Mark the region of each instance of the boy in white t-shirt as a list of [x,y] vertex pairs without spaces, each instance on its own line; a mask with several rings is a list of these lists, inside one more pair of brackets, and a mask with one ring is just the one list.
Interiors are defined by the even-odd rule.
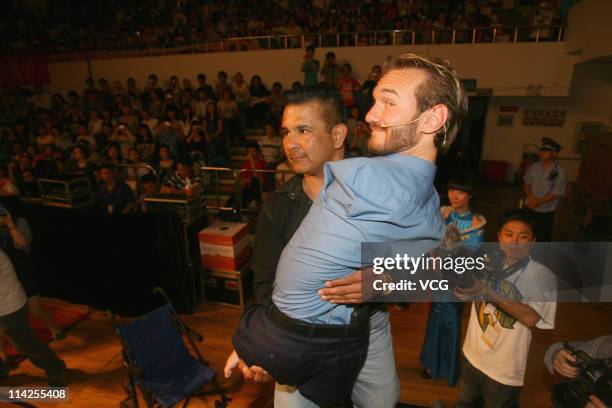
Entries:
[[529,253],[535,239],[535,222],[525,210],[511,210],[502,217],[498,239],[504,258],[502,272],[494,274],[488,285],[480,282],[468,290],[455,289],[456,294],[461,297],[472,296],[479,300],[473,302],[469,323],[463,348],[465,360],[461,375],[458,408],[475,407],[518,407],[520,392],[523,384],[532,334],[532,327],[549,330],[554,328],[556,308],[556,278],[548,268],[530,258]]

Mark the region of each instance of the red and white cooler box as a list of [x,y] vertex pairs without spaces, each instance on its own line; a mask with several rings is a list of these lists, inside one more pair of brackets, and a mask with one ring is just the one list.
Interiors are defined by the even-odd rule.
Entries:
[[221,221],[217,221],[201,231],[198,234],[203,267],[207,269],[233,271],[239,270],[248,260],[252,252],[251,241],[248,231],[248,223],[234,223]]

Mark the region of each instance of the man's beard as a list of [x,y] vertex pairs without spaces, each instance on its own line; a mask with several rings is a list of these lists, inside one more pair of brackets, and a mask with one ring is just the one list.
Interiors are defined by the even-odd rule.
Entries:
[[386,155],[406,150],[416,146],[421,139],[421,136],[417,134],[417,130],[418,122],[407,125],[385,129],[386,133],[384,143],[383,145],[377,144],[372,144],[372,139],[368,142],[368,147],[371,152],[376,155]]

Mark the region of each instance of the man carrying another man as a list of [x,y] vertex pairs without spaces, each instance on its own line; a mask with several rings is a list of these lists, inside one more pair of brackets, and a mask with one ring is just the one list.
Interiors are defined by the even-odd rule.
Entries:
[[[376,101],[366,118],[372,129],[369,147],[373,152],[388,156],[371,159],[357,159],[325,164],[323,179],[318,181],[321,191],[304,221],[292,237],[280,258],[273,296],[273,303],[270,307],[254,306],[246,310],[234,339],[234,346],[247,363],[261,365],[280,382],[297,385],[301,395],[321,405],[340,402],[351,390],[362,365],[369,331],[364,331],[363,316],[354,319],[353,308],[321,301],[317,292],[327,280],[343,277],[361,266],[361,241],[389,241],[393,239],[411,239],[431,242],[433,246],[443,235],[443,225],[439,212],[439,198],[433,186],[437,150],[447,148],[453,140],[467,107],[466,97],[454,71],[447,63],[410,54],[405,54],[393,60],[388,71],[374,92]],[[312,127],[298,122],[293,129],[284,128],[284,137],[306,143],[313,143]],[[338,120],[329,131],[333,146],[342,146],[347,127]],[[226,365],[226,375],[239,361],[234,354]],[[307,159],[296,154],[292,161],[298,163]],[[376,406],[382,406],[384,399],[373,402]]]

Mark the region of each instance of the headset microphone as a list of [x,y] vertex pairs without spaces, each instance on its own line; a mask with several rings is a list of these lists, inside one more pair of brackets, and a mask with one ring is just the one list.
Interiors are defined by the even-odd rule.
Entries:
[[420,116],[413,120],[405,123],[400,124],[386,125],[382,125],[382,124],[378,126],[379,128],[384,129],[398,127],[405,126],[416,122],[422,119],[426,112],[423,112]]

